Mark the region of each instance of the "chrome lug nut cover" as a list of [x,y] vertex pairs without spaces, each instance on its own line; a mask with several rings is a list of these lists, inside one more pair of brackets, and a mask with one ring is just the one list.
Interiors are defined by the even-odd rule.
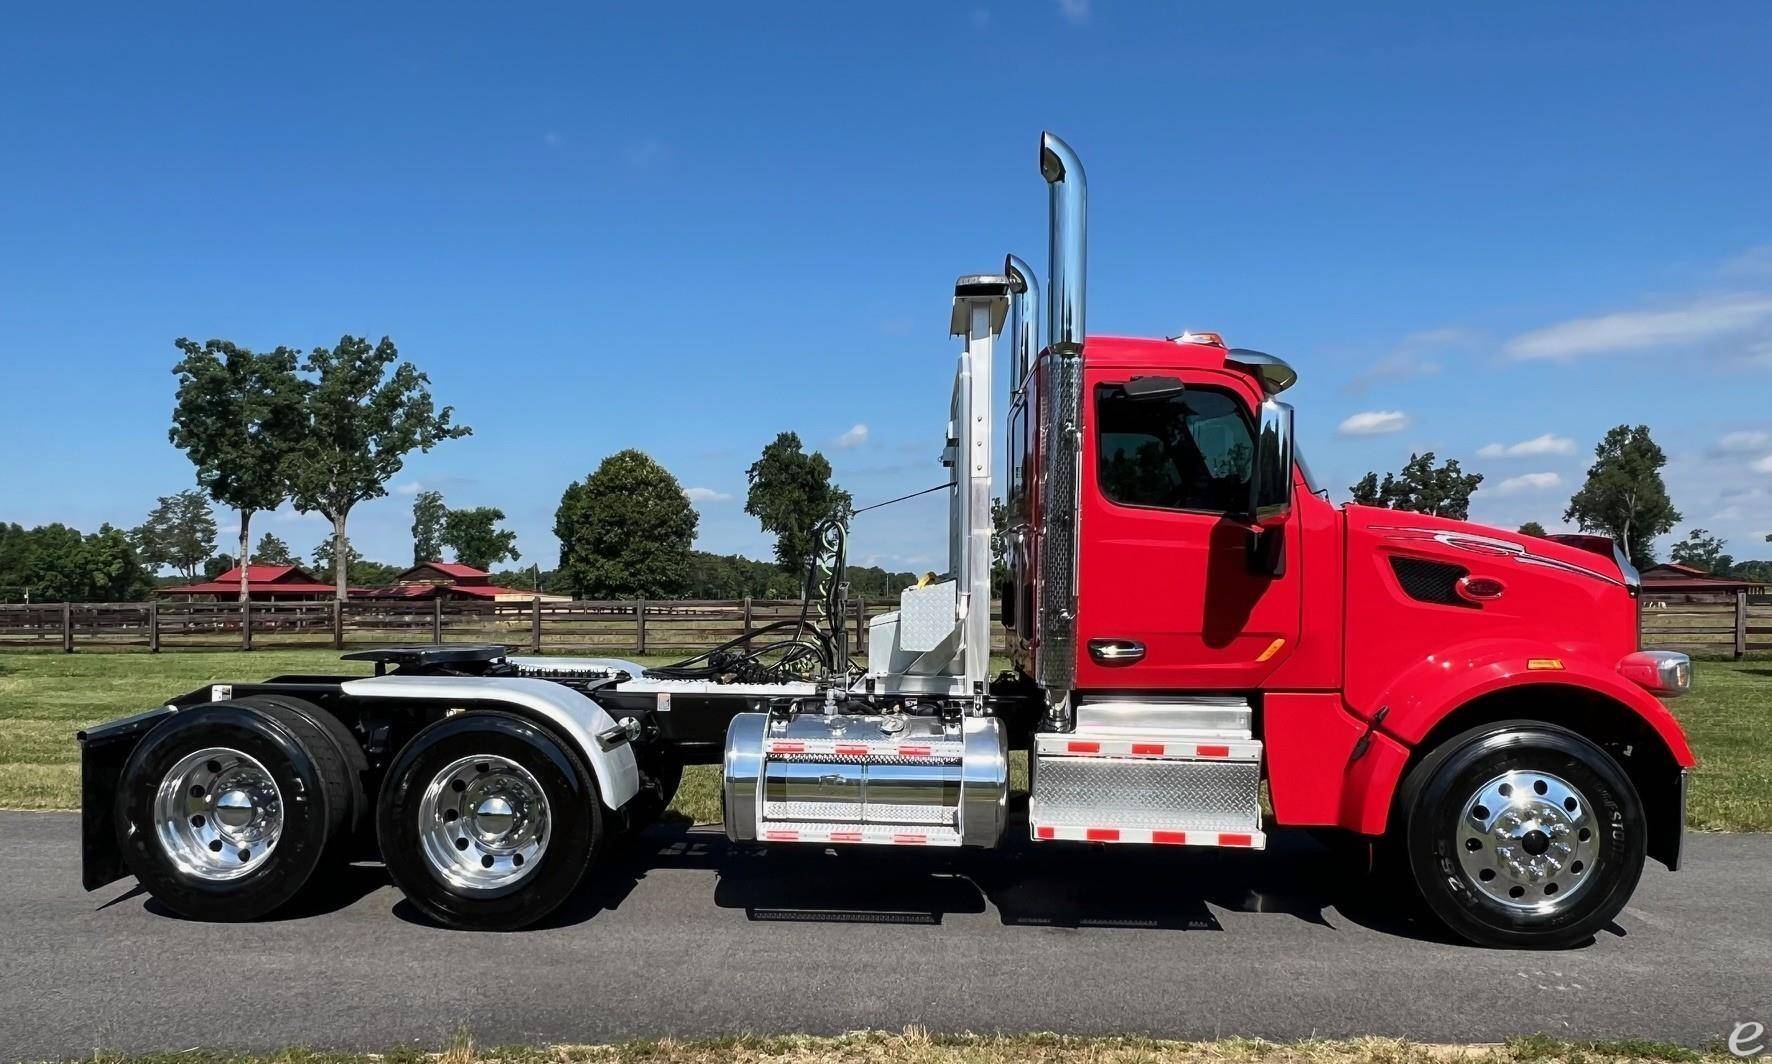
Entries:
[[264,764],[242,751],[215,747],[196,750],[178,761],[163,777],[152,807],[154,835],[160,847],[181,873],[207,881],[236,880],[261,866],[273,852],[285,827],[281,791]]
[[1457,825],[1455,845],[1462,869],[1478,892],[1509,908],[1548,914],[1567,906],[1592,878],[1592,869],[1601,852],[1601,834],[1587,798],[1569,782],[1551,773],[1521,770],[1498,775],[1474,790],[1464,802]]
[[477,893],[502,893],[515,888],[533,872],[549,841],[551,812],[544,789],[530,772],[515,761],[496,755],[464,757],[444,767],[432,780],[418,803],[418,827],[424,855],[433,872],[457,889]]

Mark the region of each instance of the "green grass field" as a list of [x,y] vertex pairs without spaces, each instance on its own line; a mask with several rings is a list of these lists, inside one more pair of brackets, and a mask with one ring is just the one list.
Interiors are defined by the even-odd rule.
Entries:
[[81,1064],[620,1064],[627,1061],[654,1064],[932,1064],[1082,1064],[1620,1064],[1649,1061],[1694,1064],[1735,1059],[1721,1048],[1694,1049],[1646,1041],[1572,1042],[1544,1037],[1523,1038],[1496,1045],[1433,1045],[1386,1038],[1372,1038],[1276,1043],[1247,1039],[1188,1042],[1132,1037],[1078,1037],[1051,1035],[933,1035],[914,1029],[898,1034],[863,1032],[833,1037],[795,1036],[640,1041],[610,1045],[528,1046],[481,1048],[464,1036],[437,1052],[406,1046],[383,1054],[292,1050],[261,1054],[202,1051],[133,1055],[96,1053]]
[[[341,662],[331,650],[263,650],[254,652],[76,653],[35,652],[0,654],[0,808],[67,809],[78,805],[78,749],[73,735],[79,728],[160,704],[165,698],[212,682],[256,679],[289,672],[369,673],[366,662]],[[1699,663],[1694,693],[1672,703],[1702,760],[1691,787],[1690,825],[1706,830],[1772,830],[1772,660]],[[719,819],[718,769],[700,765],[688,771],[674,809],[702,823]]]

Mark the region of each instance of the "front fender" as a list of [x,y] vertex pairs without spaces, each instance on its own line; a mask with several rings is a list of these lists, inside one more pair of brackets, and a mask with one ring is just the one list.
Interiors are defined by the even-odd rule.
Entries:
[[1556,648],[1513,640],[1490,640],[1463,645],[1431,656],[1397,677],[1374,706],[1360,707],[1364,716],[1377,721],[1381,730],[1408,745],[1417,745],[1454,710],[1475,700],[1505,690],[1571,687],[1599,695],[1637,716],[1660,738],[1678,766],[1690,768],[1696,761],[1676,719],[1659,699],[1617,673],[1616,662],[1600,662]]
[[449,707],[492,706],[507,708],[550,724],[575,747],[593,771],[604,805],[619,810],[639,790],[639,775],[632,747],[623,742],[606,750],[596,737],[616,724],[601,706],[576,690],[550,681],[530,678],[496,677],[410,676],[390,675],[347,681],[341,690],[355,698],[441,703]]

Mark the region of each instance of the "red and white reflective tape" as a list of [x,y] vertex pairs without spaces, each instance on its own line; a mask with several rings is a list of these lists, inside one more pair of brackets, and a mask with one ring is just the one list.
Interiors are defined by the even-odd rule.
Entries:
[[1260,760],[1262,745],[1258,739],[1212,739],[1204,741],[1176,741],[1166,738],[1145,737],[1079,738],[1074,735],[1043,734],[1036,737],[1037,751],[1040,756],[1147,758],[1182,760],[1222,760],[1243,761]]
[[902,743],[891,741],[864,741],[824,739],[795,740],[775,739],[766,741],[765,752],[772,756],[811,756],[873,758],[897,758],[919,760],[957,761],[961,759],[964,744],[956,742],[924,742]]
[[829,825],[775,822],[772,826],[765,826],[759,834],[759,841],[775,843],[849,844],[908,846],[959,846],[961,840],[958,832],[950,828],[910,829],[903,825]]
[[1176,845],[1255,849],[1265,849],[1265,836],[1261,831],[1231,832],[1096,826],[1073,824],[1036,824],[1032,824],[1032,837],[1038,841],[1069,841],[1156,845]]

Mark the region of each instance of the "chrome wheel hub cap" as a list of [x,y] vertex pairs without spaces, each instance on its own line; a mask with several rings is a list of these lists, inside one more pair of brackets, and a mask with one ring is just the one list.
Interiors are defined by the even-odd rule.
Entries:
[[1566,906],[1586,886],[1601,848],[1601,834],[1585,796],[1568,782],[1550,773],[1516,770],[1496,777],[1475,790],[1464,803],[1457,829],[1456,847],[1461,867],[1479,892],[1510,908],[1547,914]]
[[263,864],[274,850],[284,828],[282,796],[274,779],[262,763],[242,752],[227,748],[204,748],[185,756],[168,771],[157,791],[153,807],[153,826],[158,843],[180,872],[207,881],[225,881],[240,878]]
[[459,759],[437,773],[421,798],[418,811],[419,831],[426,859],[436,874],[459,890],[481,893],[501,893],[515,888],[533,872],[549,841],[550,811],[545,793],[535,778],[518,763],[493,754]]

